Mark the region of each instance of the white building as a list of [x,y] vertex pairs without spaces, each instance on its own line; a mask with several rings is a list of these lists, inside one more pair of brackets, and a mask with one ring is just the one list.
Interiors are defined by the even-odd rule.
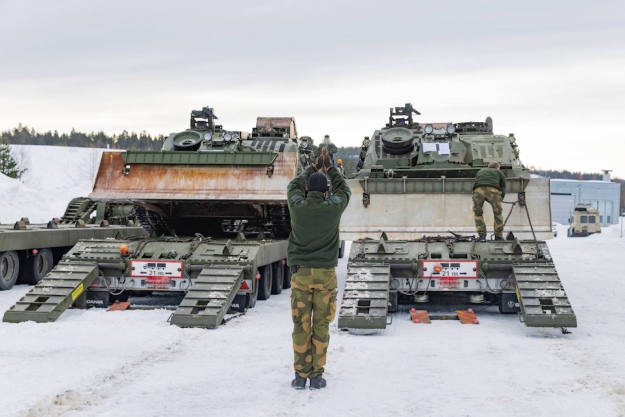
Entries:
[[572,212],[576,204],[583,203],[590,203],[594,207],[598,209],[600,214],[600,222],[602,226],[607,226],[613,224],[618,224],[619,220],[620,200],[620,183],[615,183],[610,181],[609,171],[604,171],[605,173],[602,181],[594,180],[584,181],[560,179],[551,179],[551,212],[553,221],[562,224],[568,224]]

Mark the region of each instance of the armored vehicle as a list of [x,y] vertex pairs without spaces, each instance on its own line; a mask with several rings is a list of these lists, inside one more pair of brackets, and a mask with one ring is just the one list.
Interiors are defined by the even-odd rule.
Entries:
[[[529,170],[523,166],[519,158],[519,151],[514,134],[506,136],[493,134],[493,122],[490,117],[484,122],[444,123],[417,123],[412,116],[420,114],[409,104],[390,110],[389,123],[363,140],[357,171],[348,182],[353,194],[341,224],[342,239],[350,240],[378,236],[383,230],[390,238],[413,239],[428,235],[434,236],[451,230],[457,233],[476,233],[471,203],[472,187],[476,172],[492,161],[499,162],[507,180],[507,190],[504,206],[506,229],[520,238],[548,239],[552,236],[551,225],[549,178],[530,178]],[[493,224],[492,212],[485,210],[485,224]]]
[[0,290],[10,290],[15,283],[34,285],[42,279],[59,261],[64,254],[80,240],[94,238],[101,239],[119,236],[142,235],[146,234],[142,227],[134,224],[122,205],[111,205],[103,202],[97,203],[87,198],[74,198],[68,205],[63,217],[51,219],[47,224],[31,224],[28,218],[22,218],[13,224],[0,225]]
[[601,233],[600,215],[598,210],[591,205],[582,203],[576,205],[570,219],[570,225],[567,233],[569,237],[584,237],[596,233]]
[[[348,182],[352,190],[352,199],[341,221],[341,237],[354,241],[351,247],[346,281],[339,313],[338,326],[345,329],[382,329],[386,327],[389,312],[397,311],[399,303],[423,305],[435,310],[441,305],[497,305],[502,313],[520,313],[526,325],[532,327],[576,327],[576,317],[567,297],[544,239],[552,237],[548,179],[532,178],[519,159],[519,152],[514,135],[503,136],[493,134],[493,121],[489,118],[484,122],[418,124],[412,117],[418,113],[409,103],[402,107],[391,108],[388,124],[363,141],[357,173]],[[476,172],[492,161],[499,163],[507,181],[506,203],[510,204],[510,210],[504,209],[506,241],[477,242],[472,207],[472,187]],[[415,310],[415,316],[426,314],[416,321],[429,320],[427,311]],[[464,318],[477,319],[473,314],[461,309]],[[485,223],[492,228],[492,216]]]
[[286,201],[286,186],[312,160],[313,155],[307,141],[298,141],[294,118],[259,117],[251,133],[227,130],[217,123],[213,108],[205,107],[198,111],[191,111],[190,129],[168,136],[161,151],[128,151],[121,153],[104,152],[90,200],[131,205],[134,217],[151,234],[150,238],[82,241],[72,248],[55,269],[3,316],[5,321],[53,321],[69,306],[107,306],[114,301],[124,302],[127,297],[155,293],[178,293],[184,297],[170,319],[172,324],[187,327],[214,327],[219,325],[230,308],[240,311],[253,307],[257,299],[264,300],[289,286],[290,276],[285,262],[290,223]]

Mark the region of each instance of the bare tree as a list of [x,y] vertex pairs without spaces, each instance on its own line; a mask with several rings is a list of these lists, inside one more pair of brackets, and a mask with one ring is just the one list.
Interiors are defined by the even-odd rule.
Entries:
[[88,180],[91,186],[93,186],[99,167],[100,161],[100,152],[96,149],[90,149],[88,153],[83,157],[79,167],[79,176]]

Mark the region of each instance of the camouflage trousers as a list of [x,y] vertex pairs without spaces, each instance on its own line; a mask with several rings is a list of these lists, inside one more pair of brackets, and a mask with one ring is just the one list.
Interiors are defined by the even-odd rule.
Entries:
[[337,277],[334,268],[312,268],[300,267],[297,272],[292,275],[291,282],[291,304],[294,327],[292,335],[294,355],[294,368],[302,378],[310,378],[320,375],[324,372],[324,368],[329,341],[329,323],[334,319],[336,311]]
[[501,193],[498,189],[493,187],[482,186],[473,190],[473,197],[472,195],[474,216],[477,232],[480,235],[486,235],[487,231],[483,216],[483,207],[485,200],[492,206],[494,217],[494,229],[495,235],[502,237],[503,233],[503,219],[502,200]]

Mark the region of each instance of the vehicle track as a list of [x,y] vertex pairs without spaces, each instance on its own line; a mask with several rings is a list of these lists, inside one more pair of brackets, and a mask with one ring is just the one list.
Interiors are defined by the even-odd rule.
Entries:
[[144,350],[133,358],[126,359],[100,376],[94,379],[90,377],[88,382],[75,389],[68,389],[54,396],[40,400],[23,413],[19,414],[20,417],[55,417],[77,415],[88,415],[88,410],[101,405],[107,401],[117,392],[122,390],[134,381],[145,376],[145,370],[159,363],[164,363],[174,361],[179,357],[183,355],[199,341],[204,332],[192,330],[179,335],[176,339],[164,345],[159,345],[152,349]]

